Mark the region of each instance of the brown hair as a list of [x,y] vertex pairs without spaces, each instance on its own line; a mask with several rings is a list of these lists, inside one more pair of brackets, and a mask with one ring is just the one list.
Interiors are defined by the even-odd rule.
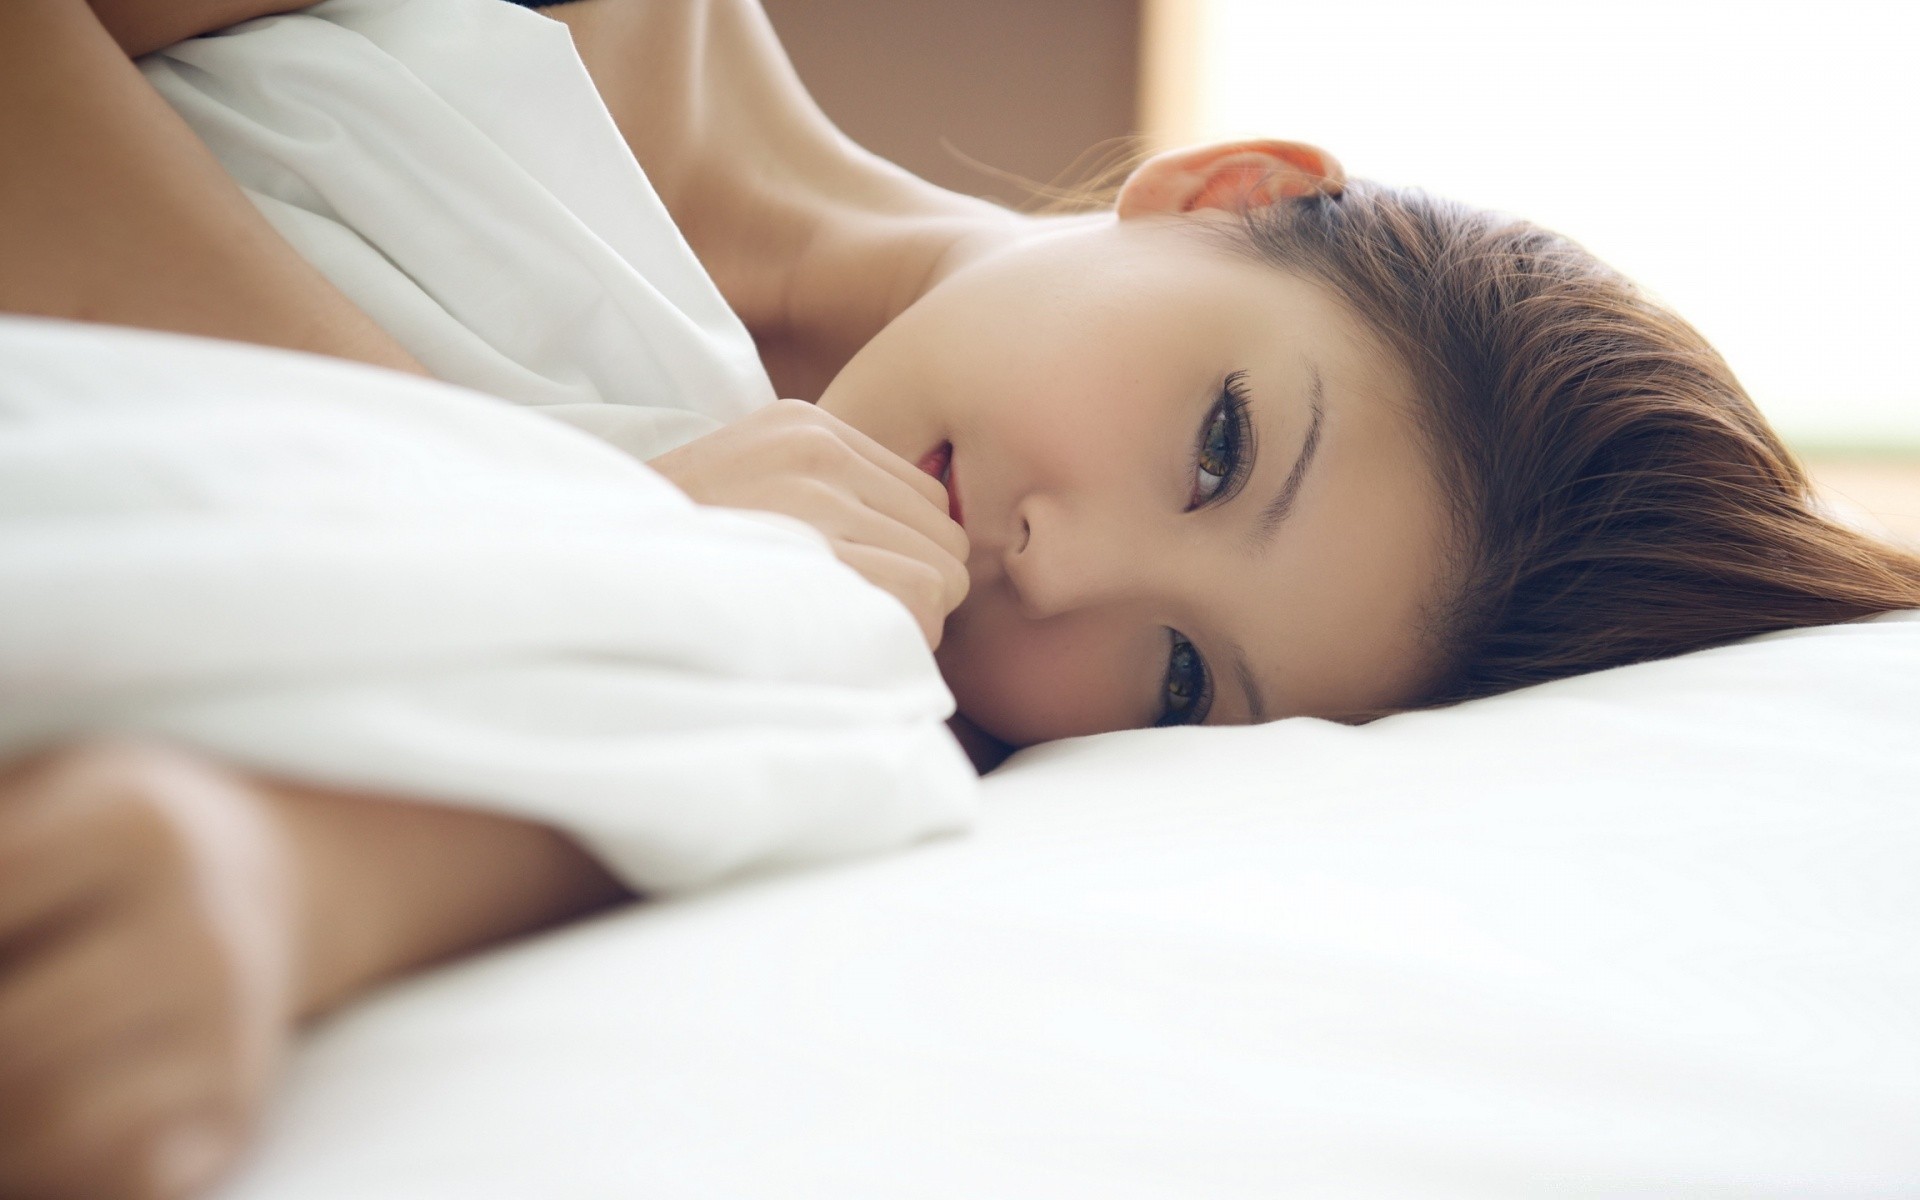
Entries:
[[1439,661],[1435,681],[1418,703],[1349,717],[1362,722],[1395,711],[1437,707],[1603,668],[1671,656],[1775,630],[1843,621],[1920,604],[1920,556],[1824,516],[1810,494],[1808,477],[1719,356],[1693,328],[1569,239],[1520,221],[1410,190],[1353,180],[1339,196],[1318,196],[1251,209],[1230,235],[1236,249],[1327,286],[1403,354],[1425,401],[1416,417],[1452,518],[1447,585],[1428,605],[1427,637]]

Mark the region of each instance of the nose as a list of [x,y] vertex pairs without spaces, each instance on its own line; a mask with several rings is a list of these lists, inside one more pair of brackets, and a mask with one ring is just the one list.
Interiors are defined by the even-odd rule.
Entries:
[[1034,493],[1022,499],[1014,511],[1014,524],[1003,564],[1024,616],[1037,621],[1082,608],[1118,602],[1150,589],[1159,557],[1146,530],[1130,526],[1123,514],[1097,510],[1091,505],[1075,507],[1054,494]]

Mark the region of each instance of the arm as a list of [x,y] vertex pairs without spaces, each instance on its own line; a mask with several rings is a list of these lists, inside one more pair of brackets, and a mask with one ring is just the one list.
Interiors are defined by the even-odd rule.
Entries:
[[614,903],[628,893],[570,840],[540,825],[465,810],[253,779],[195,756],[146,745],[99,743],[70,749],[0,771],[0,1113],[0,1195],[28,1200],[179,1200],[199,1193],[241,1154],[271,1088],[294,1022],[332,1008],[379,980]]
[[[970,228],[1006,216],[996,205],[946,191],[866,151],[836,128],[805,89],[758,0],[584,0],[544,11],[569,27],[584,64],[631,150],[725,298],[761,344],[763,356],[791,332],[793,298],[788,269],[819,250],[822,217],[854,214],[862,228],[898,226],[900,219],[944,221]],[[841,361],[876,331],[886,316],[856,300]]]
[[[82,0],[6,0],[0,7],[0,209],[0,310],[167,330],[327,354],[424,375],[426,370],[281,238],[184,122],[165,104]],[[132,48],[233,11],[260,15],[261,5],[212,0],[180,5],[176,17],[155,1],[105,0]]]
[[302,1020],[328,1012],[378,982],[631,899],[629,891],[574,841],[549,827],[524,820],[439,804],[257,780],[250,783],[289,845],[300,892],[300,970],[294,987],[296,1016]]
[[97,19],[131,59],[184,40],[260,17],[295,11],[309,6],[317,0],[87,0]]

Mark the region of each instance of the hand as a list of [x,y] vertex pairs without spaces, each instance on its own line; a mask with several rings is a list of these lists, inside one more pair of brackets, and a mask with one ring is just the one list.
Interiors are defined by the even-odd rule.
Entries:
[[775,512],[798,518],[826,535],[839,559],[903,602],[917,619],[930,646],[938,646],[946,616],[964,599],[968,586],[966,533],[948,516],[946,492],[939,482],[841,420],[801,400],[783,400],[649,462],[698,503]]
[[238,1155],[276,1069],[292,1025],[295,907],[285,846],[258,798],[240,777],[187,754],[137,744],[96,743],[47,755],[0,773],[0,1114],[0,1194],[9,1197],[168,1200],[202,1191]]

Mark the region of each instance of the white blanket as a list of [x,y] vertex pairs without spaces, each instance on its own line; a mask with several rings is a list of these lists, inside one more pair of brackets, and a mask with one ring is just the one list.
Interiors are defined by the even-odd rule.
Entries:
[[0,318],[0,759],[88,731],[140,729],[271,772],[520,811],[576,832],[633,885],[654,892],[692,887],[748,868],[887,848],[968,822],[978,781],[942,723],[952,702],[908,612],[838,562],[810,530],[695,505],[642,464],[579,431],[464,389],[337,361],[206,340],[20,318]]
[[688,888],[754,867],[880,849],[967,824],[978,782],[942,723],[953,704],[908,612],[837,562],[811,531],[694,506],[639,461],[764,405],[773,395],[754,348],[635,164],[560,24],[497,0],[331,0],[304,13],[254,22],[150,56],[142,67],[286,237],[440,378],[558,416],[613,444],[473,392],[320,359],[126,331],[0,319],[0,756],[93,730],[149,730],[282,775],[506,808],[573,830],[634,885],[653,893]]

